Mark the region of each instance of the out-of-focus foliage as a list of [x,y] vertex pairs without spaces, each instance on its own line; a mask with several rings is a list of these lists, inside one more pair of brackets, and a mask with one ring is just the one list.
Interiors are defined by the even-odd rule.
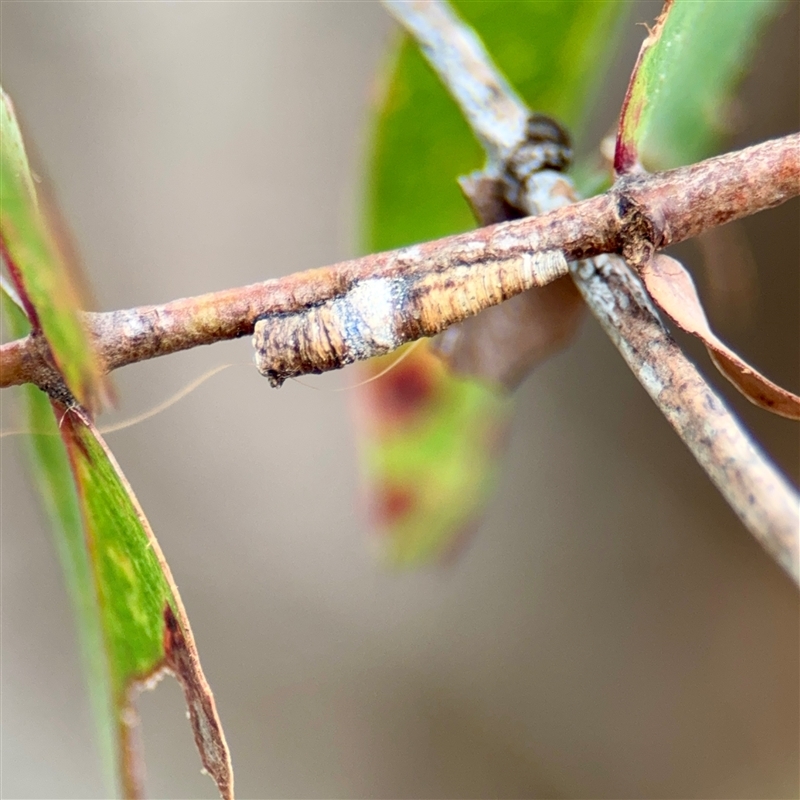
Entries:
[[38,201],[34,182],[11,101],[0,89],[0,238],[2,242],[4,263],[27,311],[34,329],[41,329],[47,339],[55,363],[62,374],[67,387],[83,406],[93,411],[100,407],[107,392],[102,367],[91,346],[89,337],[79,318],[79,290],[66,268],[57,235],[48,223]]
[[[393,372],[361,389],[360,417],[365,489],[380,552],[393,565],[413,565],[444,559],[463,541],[464,532],[477,526],[495,475],[510,407],[510,397],[498,387],[475,379],[454,376],[432,356],[424,342]],[[455,104],[411,41],[403,38],[386,69],[381,105],[377,108],[368,176],[364,250],[379,251],[472,228],[476,222],[456,183],[456,178],[481,166],[484,155]],[[454,5],[482,38],[490,54],[532,109],[553,115],[580,135],[585,116],[615,48],[618,30],[630,6],[623,2],[461,2]],[[413,406],[413,413],[394,414],[393,409]],[[391,425],[382,424],[387,417],[395,419]]]

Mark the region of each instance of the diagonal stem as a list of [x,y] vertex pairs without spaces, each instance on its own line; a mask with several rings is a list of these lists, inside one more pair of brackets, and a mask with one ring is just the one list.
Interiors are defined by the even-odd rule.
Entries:
[[[670,337],[640,281],[620,256],[608,255],[589,261],[572,262],[571,273],[587,304],[648,393],[745,525],[780,565],[800,585],[800,496],[752,440],[724,403]],[[517,120],[527,118],[529,112],[515,94],[503,91],[506,83],[475,33],[441,0],[383,0],[388,10],[419,42],[423,52],[459,105],[485,147],[491,164],[498,154],[512,152],[525,135]],[[481,94],[474,86],[482,82],[494,101],[479,108],[466,101]],[[698,204],[697,224],[708,205]],[[642,257],[642,253],[630,252],[631,257]]]

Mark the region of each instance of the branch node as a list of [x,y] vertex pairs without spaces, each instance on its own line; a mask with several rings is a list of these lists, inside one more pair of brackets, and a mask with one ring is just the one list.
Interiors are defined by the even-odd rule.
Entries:
[[636,269],[640,269],[649,262],[653,255],[665,243],[665,221],[657,217],[653,210],[640,202],[623,187],[616,190],[616,214],[619,221],[619,251],[628,263]]
[[53,400],[59,402],[67,408],[73,408],[79,405],[76,399],[69,389],[60,371],[54,362],[50,348],[44,335],[39,331],[32,331],[29,335],[30,347],[28,364],[31,371],[30,381],[49,396]]

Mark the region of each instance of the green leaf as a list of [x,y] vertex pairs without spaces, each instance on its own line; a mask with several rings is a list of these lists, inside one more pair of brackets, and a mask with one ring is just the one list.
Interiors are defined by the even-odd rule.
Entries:
[[[23,386],[27,428],[34,433],[26,439],[33,475],[51,523],[77,625],[109,794],[141,795],[130,706],[139,688],[169,668],[183,686],[202,763],[216,781],[224,798],[232,795],[232,776],[227,748],[211,694],[200,667],[189,624],[164,557],[128,483],[96,429],[78,408],[68,410],[51,400],[35,386]],[[23,313],[3,290],[3,318],[11,336],[24,336],[30,327]]]
[[[407,566],[443,559],[463,540],[465,531],[476,527],[490,492],[511,406],[510,398],[493,385],[452,375],[430,352],[426,342],[409,354],[393,371],[360,389],[362,448],[367,497],[382,554],[393,564]],[[384,98],[376,113],[364,219],[366,251],[384,250],[473,228],[476,222],[454,179],[481,166],[485,157],[455,104],[412,42],[403,38],[386,71]],[[580,134],[592,94],[606,72],[628,4],[624,2],[503,2],[455,2],[457,10],[482,38],[490,54],[532,109],[552,115]],[[378,372],[391,358],[366,367],[370,375]]]
[[508,395],[477,381],[454,376],[424,343],[411,352],[407,349],[366,363],[361,369],[373,380],[358,388],[357,432],[361,441],[362,472],[370,521],[378,555],[388,566],[407,567],[447,560],[464,544],[468,533],[477,526],[497,474],[497,455],[505,440],[512,403]]
[[666,169],[696,161],[710,154],[730,127],[730,104],[734,91],[748,66],[760,34],[782,6],[781,0],[737,0],[733,2],[697,2],[693,0],[676,0],[665,4],[664,10],[643,45],[627,93],[621,118],[615,163],[618,172],[628,171],[639,159],[647,169]]
[[10,99],[0,89],[0,241],[4,261],[34,329],[42,331],[50,347],[53,358],[72,394],[86,409],[97,410],[107,394],[102,367],[91,346],[90,339],[79,318],[80,295],[75,281],[71,279],[59,239],[48,221],[48,215],[40,206],[22,138]]
[[[368,251],[385,250],[474,228],[474,218],[454,179],[483,165],[483,153],[452,99],[417,49],[416,43],[404,37],[384,76],[386,90],[376,116],[368,170],[364,247]],[[565,0],[558,2],[518,2],[514,0],[492,0],[488,2],[457,2],[453,4],[460,15],[476,29],[494,60],[531,109],[554,116],[571,130],[579,143],[593,93],[603,80],[623,22],[630,5],[621,1]]]
[[73,473],[97,598],[96,611],[99,615],[113,703],[115,728],[118,736],[117,757],[125,795],[132,796],[140,793],[136,780],[134,733],[129,707],[136,692],[168,670],[174,673],[183,687],[197,743],[204,766],[217,783],[223,797],[232,797],[233,781],[229,756],[213,699],[199,663],[189,624],[164,556],[127,481],[96,428],[79,412],[66,410],[53,403],[57,413],[62,414],[60,429]]

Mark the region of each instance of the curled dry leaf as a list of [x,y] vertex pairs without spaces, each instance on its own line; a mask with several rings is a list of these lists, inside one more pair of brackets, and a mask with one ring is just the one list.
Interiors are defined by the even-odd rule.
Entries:
[[224,800],[233,799],[233,775],[230,756],[216,708],[213,695],[204,675],[184,610],[178,605],[182,620],[177,617],[171,606],[167,603],[164,608],[164,640],[165,662],[183,688],[196,745],[205,769],[215,782]]
[[721,373],[751,402],[776,414],[793,419],[800,419],[800,397],[775,384],[747,363],[721,341],[711,330],[691,276],[680,262],[666,255],[656,254],[642,270],[641,276],[651,297],[673,320],[681,329],[700,338],[706,346],[713,361]]

